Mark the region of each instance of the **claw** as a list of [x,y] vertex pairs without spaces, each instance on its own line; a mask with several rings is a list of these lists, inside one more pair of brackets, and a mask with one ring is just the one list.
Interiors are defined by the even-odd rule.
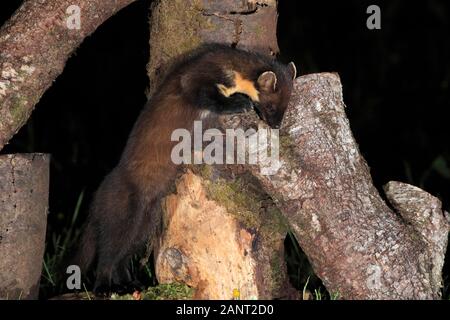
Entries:
[[260,119],[261,119],[266,122],[266,116],[265,118],[264,114],[260,108],[260,105],[256,103],[253,103],[253,110],[256,112]]

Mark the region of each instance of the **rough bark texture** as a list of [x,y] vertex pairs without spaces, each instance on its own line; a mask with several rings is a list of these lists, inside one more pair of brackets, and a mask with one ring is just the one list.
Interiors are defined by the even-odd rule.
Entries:
[[49,156],[41,154],[13,155],[0,156],[0,284],[0,299],[37,299],[44,253],[48,203],[49,177]]
[[[92,0],[88,1],[74,0],[26,0],[8,22],[0,29],[0,150],[28,119],[34,106],[56,78],[62,71],[68,58],[83,40],[87,36],[96,30],[99,25],[122,8],[136,0]],[[72,30],[67,27],[67,20],[70,15],[65,12],[71,5],[78,5],[81,10],[81,30]]]
[[[286,231],[274,210],[272,203],[261,189],[250,192],[247,188],[255,183],[250,176],[241,177],[237,183],[232,176],[237,174],[237,169],[209,168],[213,171],[196,170],[181,177],[177,184],[177,192],[169,196],[164,202],[166,226],[156,249],[156,273],[160,283],[180,281],[197,288],[196,299],[232,299],[234,289],[239,289],[242,298],[269,298],[293,296],[289,286],[284,258],[283,243]],[[163,74],[174,58],[206,42],[219,42],[272,55],[278,52],[276,33],[277,14],[276,1],[206,0],[164,0],[155,2],[152,8],[150,40],[150,59],[148,70],[151,84],[150,93],[154,91]]]
[[302,248],[310,260],[315,271],[330,292],[346,299],[439,299],[442,282],[441,274],[447,242],[449,223],[438,199],[415,187],[391,181],[386,187],[386,195],[397,212],[392,211],[382,199],[373,184],[368,166],[359,151],[345,114],[341,83],[337,74],[313,74],[297,79],[294,92],[282,126],[280,167],[276,175],[262,177],[257,169],[252,168],[253,173],[276,202],[292,228]]
[[226,43],[236,47],[261,52],[272,56],[279,52],[276,35],[277,19],[277,13],[276,0],[264,0],[260,1],[246,0],[156,0],[152,7],[150,37],[150,60],[148,66],[148,72],[150,79],[150,94],[153,93],[160,78],[170,64],[171,60],[205,42],[215,42]]

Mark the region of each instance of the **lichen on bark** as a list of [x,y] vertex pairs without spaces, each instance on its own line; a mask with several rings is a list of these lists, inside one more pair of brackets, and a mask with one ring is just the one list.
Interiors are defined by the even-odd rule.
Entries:
[[[150,85],[149,96],[153,93],[164,72],[172,59],[181,55],[195,48],[201,44],[202,40],[199,35],[200,30],[215,28],[208,17],[202,16],[203,5],[201,0],[194,0],[188,1],[184,0],[164,1],[158,0],[152,4],[150,22],[151,26],[150,39],[150,50],[152,53],[147,68],[150,80]],[[184,35],[180,38],[180,32]]]
[[66,22],[68,17],[66,9],[75,3],[70,0],[38,1],[27,0],[2,27],[0,31],[0,150],[26,122],[39,99],[63,70],[66,61],[84,39],[88,35],[95,31],[98,26],[118,11],[136,0],[102,0],[78,1],[82,16],[80,29],[73,30],[68,27]]

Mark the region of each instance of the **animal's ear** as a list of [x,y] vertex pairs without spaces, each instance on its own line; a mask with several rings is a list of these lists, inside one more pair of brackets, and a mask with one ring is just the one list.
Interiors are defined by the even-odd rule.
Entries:
[[275,73],[271,71],[266,71],[261,74],[258,78],[257,82],[259,86],[263,91],[270,92],[274,92],[276,89],[277,82],[277,78]]
[[295,62],[290,62],[288,65],[288,69],[291,76],[294,81],[297,76],[297,69],[294,63]]

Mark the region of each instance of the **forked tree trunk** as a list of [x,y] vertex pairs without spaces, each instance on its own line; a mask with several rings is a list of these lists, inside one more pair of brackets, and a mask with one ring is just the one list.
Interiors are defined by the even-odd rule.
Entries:
[[22,154],[16,155],[0,156],[0,299],[37,299],[38,296],[44,250],[48,205],[49,175],[49,156],[41,154]]
[[345,111],[340,80],[336,74],[313,74],[297,79],[294,92],[282,125],[280,167],[276,175],[262,176],[257,169],[251,168],[254,175],[274,199],[293,230],[302,248],[308,257],[316,273],[323,281],[330,293],[346,299],[440,299],[442,284],[442,270],[446,250],[449,227],[448,213],[443,212],[440,200],[416,187],[398,182],[390,182],[385,187],[385,193],[395,211],[389,208],[373,185],[368,166],[363,158],[353,137]]
[[[282,297],[296,297],[296,293],[290,288],[284,257],[284,241],[287,229],[272,201],[257,186],[258,182],[249,175],[241,175],[236,167],[200,169],[193,167],[178,180],[175,193],[168,196],[163,203],[165,227],[156,249],[156,272],[158,280],[163,283],[180,281],[197,288],[196,299],[231,299],[238,291],[242,299],[268,299]],[[154,92],[156,86],[173,58],[205,42],[219,42],[272,55],[277,54],[276,26],[277,16],[276,1],[206,0],[171,1],[163,0],[153,4],[150,28],[150,61],[148,70],[151,84],[150,93]]]

